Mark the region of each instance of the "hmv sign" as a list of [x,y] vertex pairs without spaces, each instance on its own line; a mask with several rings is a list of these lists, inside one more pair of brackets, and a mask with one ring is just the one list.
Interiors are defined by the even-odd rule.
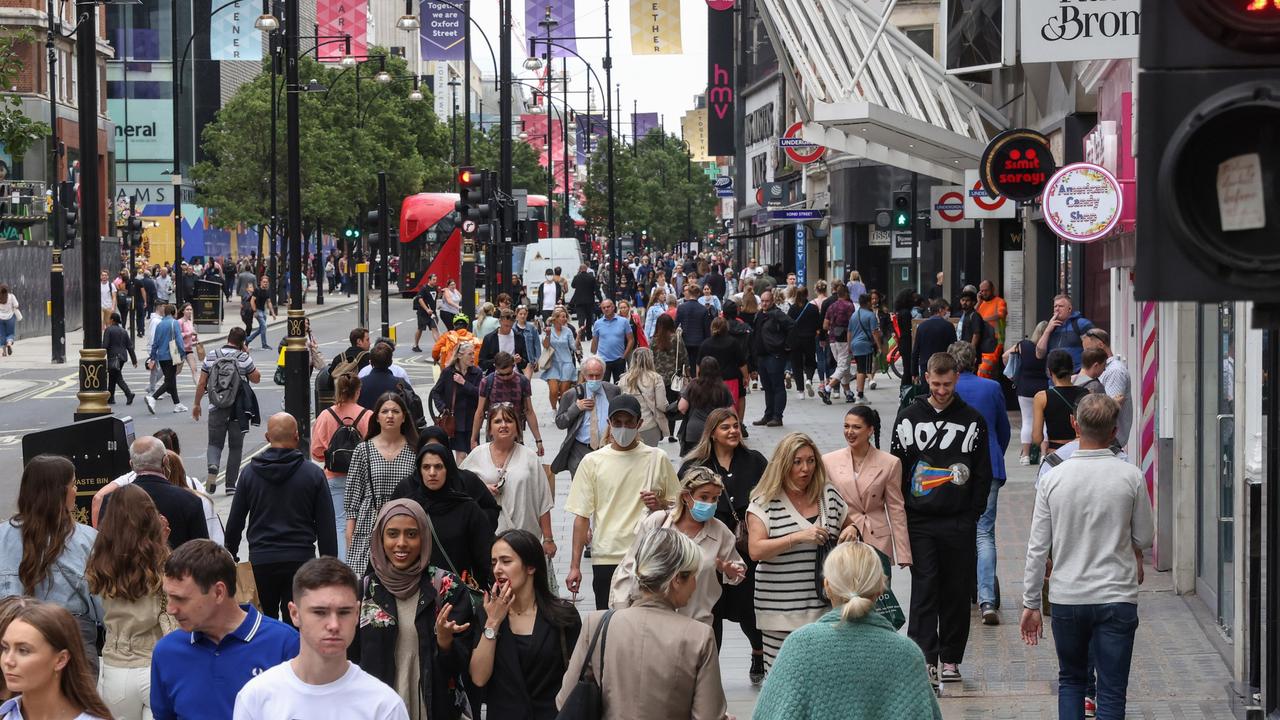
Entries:
[[707,142],[708,154],[712,156],[732,156],[735,151],[735,104],[737,100],[734,91],[735,86],[734,45],[734,12],[731,5],[724,9],[717,9],[716,4],[708,4],[708,34],[707,97]]
[[1022,62],[1027,63],[1056,62],[1133,58],[1138,57],[1141,17],[1140,0],[1022,0],[1019,12]]

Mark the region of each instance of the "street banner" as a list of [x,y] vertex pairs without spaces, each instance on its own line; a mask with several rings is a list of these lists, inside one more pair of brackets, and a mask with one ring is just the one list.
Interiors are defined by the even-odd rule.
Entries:
[[237,0],[211,17],[210,46],[211,59],[222,61],[261,61],[263,53],[262,48],[262,33],[254,27],[254,21],[261,8],[246,0]]
[[682,54],[680,0],[631,0],[630,9],[632,55]]
[[555,193],[563,193],[566,179],[566,168],[563,161],[564,156],[563,135],[560,118],[551,119],[550,158],[547,153],[548,147],[547,129],[548,118],[546,114],[526,114],[521,116],[522,128],[529,138],[525,141],[539,153],[539,164],[544,168],[552,162]]
[[731,156],[735,154],[734,106],[737,101],[734,92],[734,13],[732,9],[718,9],[709,4],[708,18],[707,117],[707,153],[712,156]]
[[[336,37],[350,34],[351,38],[351,53],[356,56],[366,55],[368,50],[367,35],[367,1],[357,0],[317,0],[316,13],[319,35]],[[345,51],[344,42],[322,43],[317,50],[318,59],[322,62],[338,62],[343,58]]]
[[419,11],[421,20],[420,37],[421,60],[465,60],[465,38],[468,31],[464,15],[458,7],[460,3],[447,4],[433,0],[420,0]]
[[600,143],[600,138],[607,136],[608,128],[603,116],[597,114],[585,115],[576,116],[577,129],[576,152],[577,164],[582,165],[587,162],[588,156],[593,155]]
[[684,140],[688,143],[693,162],[708,162],[712,159],[707,153],[707,108],[699,108],[687,111],[681,121]]
[[[525,33],[530,40],[547,37],[547,28],[538,24],[545,21],[549,8],[551,20],[556,24],[550,30],[551,41],[555,44],[550,47],[551,57],[570,56],[574,53],[565,50],[576,51],[575,4],[575,0],[525,0]],[[544,54],[548,49],[544,43],[536,44],[538,56]]]
[[659,128],[660,121],[659,114],[655,113],[632,113],[633,133],[633,141],[637,143],[648,135],[651,131]]

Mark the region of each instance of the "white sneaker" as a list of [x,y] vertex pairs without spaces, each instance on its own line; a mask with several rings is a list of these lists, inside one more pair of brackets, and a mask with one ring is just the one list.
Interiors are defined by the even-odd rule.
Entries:
[[807,395],[811,398],[815,396],[815,391],[813,385],[809,384],[806,388]]
[[155,414],[155,399],[149,394],[144,397],[144,400],[150,414]]
[[877,388],[877,384],[875,380],[869,380],[868,385],[868,389],[872,389],[873,390]]
[[1030,458],[1026,455],[1021,455],[1019,461],[1019,465],[1024,466],[1030,466]]
[[189,411],[188,407],[180,403],[179,403],[174,406],[172,411],[174,414],[185,413]]
[[801,391],[797,391],[796,395],[796,399],[800,400],[804,400],[806,397],[805,392]]

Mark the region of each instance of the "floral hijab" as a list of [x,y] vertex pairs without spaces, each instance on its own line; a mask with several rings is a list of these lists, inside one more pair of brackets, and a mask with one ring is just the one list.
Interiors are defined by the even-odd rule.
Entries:
[[[422,577],[428,566],[432,553],[432,532],[429,520],[420,503],[407,499],[395,499],[384,504],[376,518],[373,535],[370,540],[370,560],[374,573],[391,594],[402,600],[412,597],[419,589]],[[421,551],[417,560],[408,568],[400,569],[395,566],[387,555],[383,541],[383,533],[388,522],[396,516],[411,516],[417,524],[422,542]]]

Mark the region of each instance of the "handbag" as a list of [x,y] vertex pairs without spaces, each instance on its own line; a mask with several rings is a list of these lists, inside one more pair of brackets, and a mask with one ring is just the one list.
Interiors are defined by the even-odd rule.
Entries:
[[467,576],[459,572],[445,549],[438,536],[433,522],[428,522],[428,526],[432,535],[433,549],[438,549],[444,557],[450,571],[461,580],[463,585],[468,591],[468,596],[471,601],[473,613],[475,608],[483,606],[483,591],[479,589],[474,577]]
[[[822,545],[817,546],[815,556],[814,579],[817,595],[822,601],[827,602],[828,598],[824,585],[824,564],[828,555],[839,543],[838,535],[828,532],[827,541]],[[825,510],[825,490],[819,505],[819,519],[825,530],[827,518]]]
[[455,414],[457,390],[455,386],[452,401],[448,410],[441,410],[439,416],[435,418],[435,424],[440,428],[451,438],[455,435],[457,428],[457,419]]
[[202,342],[198,341],[195,344],[195,351],[198,359],[203,362],[206,356],[206,352],[205,347]]
[[1009,361],[1006,365],[1003,373],[1005,377],[1015,382],[1021,370],[1022,357],[1020,352],[1016,351],[1011,353]]
[[251,562],[239,562],[236,566],[236,602],[240,604],[251,604],[255,606],[259,606],[259,597]]
[[736,523],[734,532],[735,546],[740,556],[746,559],[750,557],[749,549],[749,534],[745,522],[737,515],[736,511],[733,507],[732,503],[728,503],[732,516]]
[[676,337],[676,352],[675,371],[669,384],[671,391],[680,394],[684,392],[686,378],[682,370],[682,365],[680,359],[680,349],[683,345],[681,328],[677,328]]
[[[603,674],[607,627],[615,611],[609,609],[604,615],[600,625],[594,633],[578,680],[555,720],[598,720],[604,717],[604,705],[601,681]],[[597,668],[592,661],[598,641],[600,645],[600,660]]]

